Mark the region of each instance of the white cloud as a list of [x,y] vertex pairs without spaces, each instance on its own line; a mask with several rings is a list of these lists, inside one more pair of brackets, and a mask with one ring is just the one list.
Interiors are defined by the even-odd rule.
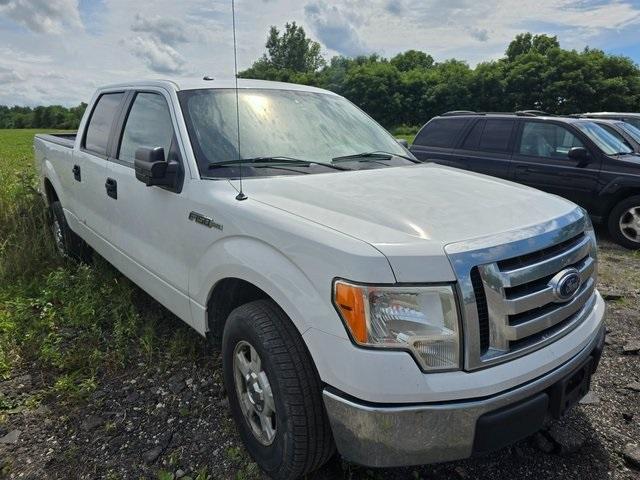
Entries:
[[318,0],[308,3],[305,7],[305,13],[307,22],[311,25],[312,31],[326,47],[343,55],[350,56],[355,56],[368,53],[370,50],[360,36],[357,29],[362,23],[362,21],[356,12],[343,6],[329,5],[324,1]]
[[178,44],[187,42],[189,39],[188,29],[181,21],[169,18],[164,18],[159,16],[145,17],[136,13],[131,29],[132,31],[148,33],[159,41],[168,45],[174,46]]
[[179,73],[185,62],[184,58],[172,47],[159,41],[154,37],[146,38],[137,36],[129,42],[125,42],[125,46],[129,43],[132,53],[142,59],[148,66],[153,71],[164,74],[174,74]]
[[[74,104],[88,100],[96,86],[133,79],[168,77],[177,79],[208,74],[218,78],[233,76],[233,63],[230,0],[155,0],[151,1],[103,0],[99,8],[88,8],[89,2],[74,0],[0,0],[0,104]],[[269,26],[274,25],[281,29],[286,22],[295,21],[304,27],[310,37],[320,42],[327,57],[337,54],[353,55],[376,52],[388,57],[411,48],[425,51],[439,61],[452,57],[466,60],[471,64],[502,56],[507,45],[517,33],[526,32],[557,34],[563,47],[581,49],[585,46],[636,52],[635,61],[640,60],[640,4],[636,0],[358,0],[236,0],[239,68],[246,68],[263,53]]]
[[36,33],[55,34],[60,34],[64,32],[68,29],[78,29],[82,28],[82,23],[79,11],[77,0],[0,0],[0,15],[4,14],[19,24]]

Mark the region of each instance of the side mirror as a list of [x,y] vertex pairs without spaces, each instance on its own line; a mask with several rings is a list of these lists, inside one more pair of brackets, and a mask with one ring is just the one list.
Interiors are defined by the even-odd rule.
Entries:
[[578,162],[578,167],[582,167],[586,166],[589,162],[589,153],[587,149],[583,147],[572,147],[567,154],[569,158]]
[[396,138],[396,140],[399,144],[408,149],[409,148],[409,144],[407,140],[402,138]]
[[165,159],[165,155],[164,148],[160,147],[149,148],[145,147],[141,147],[136,150],[134,164],[136,178],[147,186],[154,186],[154,185],[166,187],[175,190],[178,182],[179,169],[179,165],[176,161],[170,162]]

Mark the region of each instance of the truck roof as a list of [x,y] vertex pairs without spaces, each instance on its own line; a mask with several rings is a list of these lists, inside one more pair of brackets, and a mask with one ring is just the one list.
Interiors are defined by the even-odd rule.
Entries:
[[[222,89],[235,88],[235,80],[232,78],[222,78],[220,79],[207,80],[201,79],[159,80],[147,80],[127,82],[107,85],[100,87],[99,90],[104,90],[118,88],[126,88],[161,87],[177,91],[201,89]],[[302,91],[328,94],[335,95],[333,92],[315,87],[304,85],[280,82],[250,79],[238,79],[238,88],[243,89],[268,89],[279,90]]]

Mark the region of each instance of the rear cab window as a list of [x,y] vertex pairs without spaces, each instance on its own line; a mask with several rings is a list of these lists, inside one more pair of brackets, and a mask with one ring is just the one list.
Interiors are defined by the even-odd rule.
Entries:
[[412,145],[423,147],[433,147],[451,149],[456,146],[457,141],[469,123],[469,118],[443,117],[436,117],[426,124],[417,135]]
[[109,139],[112,127],[116,116],[120,110],[120,105],[124,96],[124,92],[102,94],[98,99],[93,110],[86,129],[83,143],[82,145],[85,150],[100,156],[106,157]]

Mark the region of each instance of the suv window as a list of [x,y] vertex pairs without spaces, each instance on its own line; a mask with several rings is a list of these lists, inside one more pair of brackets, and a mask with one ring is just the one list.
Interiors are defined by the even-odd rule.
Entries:
[[621,133],[614,129],[611,125],[607,124],[597,124],[604,129],[610,134],[626,145],[627,147],[632,148],[631,144],[629,143]]
[[454,143],[460,134],[468,124],[469,120],[465,118],[435,118],[425,125],[425,126],[418,134],[413,143],[417,145],[446,148],[454,148]]
[[565,127],[557,124],[537,122],[525,122],[520,142],[519,153],[523,155],[557,159],[567,159],[569,150],[574,147],[584,147],[583,143],[572,133]]
[[136,150],[141,147],[164,147],[165,155],[168,159],[173,137],[173,129],[170,112],[166,101],[161,94],[142,92],[137,94],[128,115],[123,132],[118,155],[118,159],[130,163],[134,162]]
[[91,152],[101,155],[107,156],[107,147],[109,136],[114,118],[117,112],[124,93],[123,92],[104,94],[100,96],[93,111],[87,127],[84,142],[84,147]]
[[509,144],[515,121],[510,119],[488,119],[486,120],[481,120],[476,123],[467,137],[463,145],[464,149],[479,150],[497,152],[505,152],[509,151]]
[[631,118],[627,117],[623,119],[622,120],[632,125],[637,128],[640,128],[640,119],[636,118]]

